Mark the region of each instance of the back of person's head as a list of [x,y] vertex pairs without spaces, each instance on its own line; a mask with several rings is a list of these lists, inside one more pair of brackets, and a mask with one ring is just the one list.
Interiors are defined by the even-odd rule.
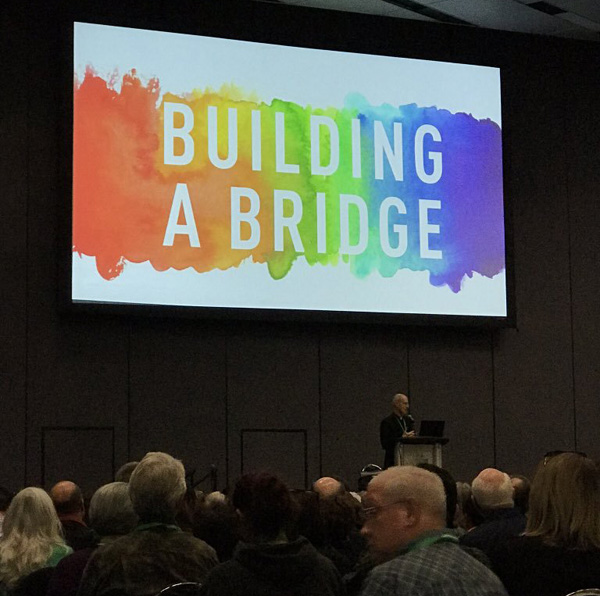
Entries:
[[446,528],[455,528],[455,520],[457,508],[458,495],[457,494],[457,485],[455,480],[451,474],[446,470],[433,464],[425,463],[420,463],[417,467],[427,470],[437,475],[441,480],[443,484],[446,497]]
[[6,512],[3,525],[3,538],[0,542],[0,581],[10,587],[23,577],[32,571],[43,566],[51,555],[53,547],[64,543],[61,532],[61,525],[50,496],[42,489],[31,486],[20,491],[13,499]]
[[195,511],[193,523],[193,532],[194,536],[203,540],[214,548],[221,563],[232,558],[233,552],[239,538],[238,531],[238,525],[239,519],[233,506],[227,501],[204,501],[198,503]]
[[526,514],[528,510],[529,502],[529,497],[531,484],[528,478],[522,475],[511,475],[511,481],[514,491],[514,505],[521,513]]
[[458,514],[456,520],[457,526],[467,531],[479,525],[484,521],[484,517],[481,511],[472,498],[471,487],[467,482],[457,482],[458,510]]
[[172,523],[175,519],[179,504],[186,491],[185,471],[182,463],[166,453],[158,452],[149,452],[139,463],[132,474],[129,483],[129,493],[134,510],[142,523],[158,522]]
[[325,543],[333,545],[342,543],[348,539],[352,533],[358,529],[360,523],[361,509],[361,504],[348,492],[329,498],[319,498],[319,509]]
[[115,475],[115,482],[123,482],[128,483],[130,479],[131,475],[137,466],[139,462],[137,461],[132,461],[126,463],[119,468]]
[[293,515],[292,501],[288,487],[276,476],[266,472],[244,474],[236,484],[232,498],[233,506],[242,514],[242,531],[247,534],[246,538],[250,540],[273,540],[282,532],[292,519]]
[[504,508],[512,508],[514,505],[512,484],[509,475],[494,468],[486,468],[480,472],[478,476],[474,479],[471,486],[472,496],[481,510],[488,511]]
[[129,494],[128,484],[124,482],[113,482],[100,487],[94,494],[90,502],[89,511],[90,526],[101,536],[118,536],[127,534],[135,528],[138,522],[138,517],[133,508]]
[[539,466],[531,486],[526,534],[541,537],[546,544],[580,550],[600,549],[600,474],[597,466],[592,459],[575,453],[564,453],[550,459]]
[[403,501],[410,502],[418,506],[422,516],[441,529],[445,526],[446,518],[446,498],[442,481],[437,475],[427,470],[414,466],[393,466],[372,479],[367,490],[367,494],[373,489],[382,491],[386,498],[386,502]]
[[71,481],[60,481],[53,486],[49,492],[57,512],[59,516],[76,515],[83,515],[85,509],[83,495],[79,486]]
[[309,540],[313,545],[318,547],[324,545],[324,531],[321,517],[320,506],[321,499],[317,493],[311,490],[292,489],[290,492],[293,504],[294,519],[289,531],[290,538],[295,538],[299,536],[303,536]]
[[323,498],[331,498],[344,493],[346,489],[342,481],[333,477],[322,477],[313,483],[313,490]]

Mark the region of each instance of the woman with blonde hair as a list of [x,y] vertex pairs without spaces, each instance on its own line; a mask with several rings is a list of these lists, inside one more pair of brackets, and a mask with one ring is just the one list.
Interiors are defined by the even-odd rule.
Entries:
[[0,582],[11,591],[24,577],[37,570],[46,567],[54,567],[63,557],[72,552],[71,548],[66,545],[62,536],[61,525],[52,502],[48,494],[40,488],[29,487],[20,491],[13,499],[6,513],[3,524],[3,537],[0,543]]
[[600,472],[595,462],[581,453],[567,452],[545,459],[539,466],[531,486],[527,524],[524,534],[507,542],[493,557],[495,570],[511,596],[562,596],[576,590],[600,586]]

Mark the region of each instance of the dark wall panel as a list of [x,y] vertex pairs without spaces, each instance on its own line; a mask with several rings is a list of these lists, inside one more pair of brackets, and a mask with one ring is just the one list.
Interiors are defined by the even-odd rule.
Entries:
[[42,426],[115,426],[117,453],[122,452],[126,435],[127,341],[127,326],[124,321],[86,317],[76,318],[59,312],[58,296],[59,246],[69,246],[70,240],[62,224],[61,215],[70,206],[70,194],[63,191],[60,152],[62,145],[60,135],[64,107],[60,100],[61,51],[59,18],[51,5],[37,6],[30,21],[30,60],[27,73],[29,88],[28,168],[26,172],[29,183],[28,206],[28,363],[28,482],[40,483]]
[[131,343],[129,449],[129,458],[137,460],[149,451],[165,451],[183,460],[188,470],[196,469],[195,479],[199,480],[214,463],[218,467],[219,482],[224,482],[226,442],[225,409],[226,380],[225,339],[206,326],[192,322],[159,321],[137,322],[133,325]]
[[113,481],[115,471],[115,437],[114,428],[84,427],[43,427],[42,432],[42,483],[48,491],[57,482],[64,480],[71,480],[76,482],[89,499],[97,487]]
[[411,397],[414,404],[415,415],[420,419],[445,420],[445,435],[450,441],[443,449],[443,464],[458,480],[470,482],[482,468],[494,466],[493,370],[492,366],[490,334],[485,332],[447,332],[421,333],[409,351]]
[[597,68],[590,68],[589,53],[583,49],[572,54],[572,65],[567,72],[566,86],[578,91],[569,95],[569,107],[566,111],[566,132],[568,191],[570,233],[573,333],[574,385],[574,401],[576,421],[576,447],[598,458],[600,454],[599,433],[600,407],[600,277],[598,273],[600,248],[600,153],[597,149],[600,136],[600,118],[593,116],[598,112],[597,102],[600,85],[600,73]]
[[[248,333],[233,334],[229,340],[227,365],[228,405],[229,478],[233,482],[242,473],[242,429],[306,430],[308,447],[306,461],[309,479],[318,477],[319,466],[319,428],[318,341],[312,333],[264,327],[260,329],[248,327]],[[300,459],[289,464],[293,470],[305,465]],[[265,453],[265,466],[271,462],[272,454]],[[256,456],[254,464],[259,466],[260,460]],[[300,454],[293,452],[299,458]]]
[[370,328],[348,331],[332,328],[323,331],[321,345],[322,445],[322,475],[338,475],[346,479],[354,487],[361,468],[370,463],[383,465],[383,453],[379,441],[379,422],[391,412],[391,399],[397,392],[408,392],[407,354],[405,334],[400,327]]
[[307,432],[303,430],[241,430],[241,465],[243,473],[265,470],[276,474],[285,480],[291,488],[304,488],[309,485],[307,458],[308,447],[307,442]]
[[0,417],[0,434],[3,438],[3,464],[0,473],[0,484],[14,489],[21,486],[24,481],[25,461],[25,446],[24,439],[26,408],[26,350],[27,232],[27,87],[22,82],[22,71],[25,65],[28,43],[26,23],[27,3],[11,4],[0,9],[0,51],[4,81],[0,101],[0,176],[1,190],[0,225],[0,397],[2,413]]
[[497,464],[500,468],[513,473],[530,473],[546,450],[572,448],[574,443],[573,395],[570,306],[568,218],[564,123],[565,106],[568,102],[564,80],[563,48],[559,42],[547,44],[540,40],[512,50],[528,55],[530,62],[514,65],[504,85],[510,122],[510,135],[507,147],[509,162],[507,192],[512,205],[513,217],[518,327],[516,331],[498,333],[494,354]]

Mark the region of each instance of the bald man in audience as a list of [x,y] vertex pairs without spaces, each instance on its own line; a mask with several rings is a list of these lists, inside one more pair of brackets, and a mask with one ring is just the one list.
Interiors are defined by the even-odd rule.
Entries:
[[346,492],[345,488],[342,482],[331,477],[322,477],[313,483],[313,491],[323,498],[332,498]]
[[70,481],[60,481],[52,487],[49,493],[61,522],[63,529],[65,540],[75,551],[88,548],[92,548],[98,543],[98,538],[94,531],[88,528],[84,520],[85,516],[85,510],[84,501],[81,489],[74,483]]
[[509,475],[494,468],[486,468],[473,480],[471,488],[474,504],[483,516],[483,522],[461,537],[461,545],[478,548],[488,555],[493,562],[494,552],[508,538],[521,534],[525,528],[526,518],[514,505],[514,490]]
[[461,596],[507,596],[502,584],[492,571],[460,548],[457,537],[445,532],[446,518],[446,505],[443,484],[439,477],[429,471],[411,466],[399,466],[390,468],[372,479],[363,500],[365,521],[362,532],[367,541],[372,555],[379,564],[368,575],[363,585],[361,596],[404,596],[410,594],[441,594]]

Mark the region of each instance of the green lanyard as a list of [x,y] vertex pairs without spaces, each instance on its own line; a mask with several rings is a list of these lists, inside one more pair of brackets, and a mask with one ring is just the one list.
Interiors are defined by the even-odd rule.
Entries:
[[409,552],[423,548],[425,548],[437,543],[448,542],[457,544],[459,541],[457,537],[449,534],[442,534],[435,536],[427,536],[421,539],[417,540],[407,547],[407,551]]

